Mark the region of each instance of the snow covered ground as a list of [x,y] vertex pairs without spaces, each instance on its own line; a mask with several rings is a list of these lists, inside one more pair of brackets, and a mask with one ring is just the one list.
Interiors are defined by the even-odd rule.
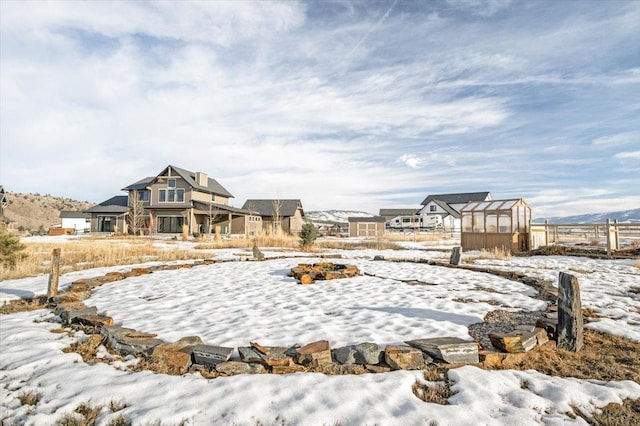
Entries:
[[[79,404],[108,405],[112,400],[127,406],[116,414],[104,410],[97,422],[104,425],[121,413],[138,425],[209,424],[384,425],[437,424],[441,425],[548,424],[585,424],[584,420],[567,417],[573,406],[589,413],[611,402],[640,397],[640,384],[632,382],[605,382],[545,376],[534,371],[486,371],[469,366],[449,371],[454,393],[447,406],[425,403],[413,395],[411,385],[423,380],[421,372],[404,371],[356,376],[328,376],[314,373],[238,376],[208,380],[197,374],[170,376],[148,372],[128,373],[121,363],[86,365],[77,354],[60,351],[81,337],[49,332],[60,325],[44,321],[52,316],[47,310],[0,316],[0,417],[4,424],[52,425],[62,414],[72,412]],[[372,261],[373,255],[412,259],[449,257],[446,253],[427,250],[409,243],[403,251],[337,251],[368,275],[301,286],[286,274],[297,263],[317,261],[312,258],[279,259],[262,262],[231,262],[154,273],[98,287],[86,303],[115,318],[119,325],[156,334],[168,342],[190,335],[199,335],[206,343],[237,347],[256,340],[264,345],[289,345],[327,339],[333,347],[368,341],[387,345],[418,338],[453,336],[470,339],[466,328],[492,310],[543,310],[547,305],[534,297],[535,291],[523,284],[487,274],[414,263]],[[630,289],[640,286],[640,271],[628,262],[555,256],[475,261],[491,268],[513,270],[555,281],[560,270],[578,275],[584,305],[605,317],[587,326],[640,341],[640,297]],[[0,282],[0,301],[46,293],[47,276]],[[60,278],[62,288],[76,279],[132,268],[127,266],[69,273]],[[31,391],[42,397],[36,406],[21,405],[18,398]],[[237,259],[238,249],[214,251],[217,259]],[[268,257],[304,254],[263,250]],[[425,285],[408,285],[402,280],[419,280]]]

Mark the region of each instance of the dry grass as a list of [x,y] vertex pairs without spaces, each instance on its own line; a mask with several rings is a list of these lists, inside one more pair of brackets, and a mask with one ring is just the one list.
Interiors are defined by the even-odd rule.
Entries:
[[635,267],[640,269],[640,260],[636,261],[634,263],[633,262],[631,266]]
[[[99,405],[92,406],[88,403],[82,403],[75,409],[73,413],[65,413],[56,420],[55,425],[58,426],[95,426],[97,420],[100,414],[105,408],[113,412],[119,411],[126,406],[121,403],[114,403],[113,401],[106,407]],[[131,422],[123,413],[108,421],[107,426],[131,426]]]
[[576,414],[583,418],[589,425],[598,426],[617,426],[640,425],[640,399],[633,400],[626,400],[621,404],[611,403],[602,408],[601,412],[595,413],[590,417],[576,410]]
[[161,261],[186,260],[202,258],[202,254],[194,250],[182,249],[177,248],[172,250],[154,246],[154,241],[147,238],[130,237],[121,239],[93,238],[81,239],[64,242],[28,243],[24,251],[28,256],[17,263],[15,268],[11,269],[0,265],[0,281],[10,279],[20,278],[49,273],[52,252],[54,248],[61,248],[60,267],[61,273],[100,267],[155,261]]
[[402,250],[401,246],[391,241],[384,239],[375,239],[377,240],[357,241],[318,241],[315,245],[322,248],[337,250],[359,250],[363,249],[382,250]]
[[203,238],[195,247],[196,250],[205,250],[229,248],[253,248],[254,242],[260,247],[274,247],[297,248],[300,246],[300,240],[297,236],[283,235],[264,235],[253,238],[246,238],[214,239],[207,240]]
[[426,381],[432,383],[421,383],[417,381],[412,385],[412,390],[415,396],[423,401],[433,403],[444,405],[448,405],[448,400],[453,394],[453,393],[450,387],[450,382],[446,375],[446,370],[440,369],[434,366],[427,366],[423,372],[423,376]]
[[29,391],[31,392],[24,393],[18,396],[19,401],[23,405],[27,405],[32,406],[37,405],[40,400],[41,397],[37,392],[33,391]]
[[445,240],[450,239],[451,237],[441,232],[436,232],[432,233],[404,233],[406,234],[398,233],[386,233],[384,237],[386,240],[393,241],[419,241],[429,242]]
[[607,381],[631,380],[640,383],[640,377],[640,343],[629,340],[622,337],[605,334],[589,330],[584,330],[584,348],[578,352],[571,352],[557,348],[552,345],[544,345],[539,347],[534,351],[528,353],[523,363],[515,367],[509,366],[521,370],[533,369],[548,375],[564,377],[573,377],[581,379],[593,379]]
[[35,310],[42,309],[47,306],[46,296],[30,299],[24,299],[12,300],[0,306],[0,314],[9,314],[13,313],[30,311]]

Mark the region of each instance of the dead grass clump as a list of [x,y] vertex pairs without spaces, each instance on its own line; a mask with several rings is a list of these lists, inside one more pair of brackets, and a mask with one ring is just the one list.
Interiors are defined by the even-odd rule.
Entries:
[[101,360],[96,357],[97,349],[104,342],[105,337],[100,335],[90,335],[85,341],[81,342],[74,343],[69,347],[62,350],[66,353],[74,352],[80,354],[84,362],[91,363],[99,362]]
[[111,420],[107,423],[107,426],[130,426],[133,424],[132,423],[127,417],[122,414],[121,414]]
[[514,369],[523,370],[534,369],[544,374],[563,377],[573,377],[581,379],[593,379],[607,381],[614,381],[631,380],[640,383],[640,360],[637,356],[640,352],[640,343],[621,337],[597,332],[590,330],[584,330],[584,348],[578,352],[570,352],[551,345],[544,345],[539,347],[534,351],[529,352],[521,365],[509,367]]
[[634,400],[626,400],[621,404],[611,403],[602,408],[600,412],[594,413],[591,417],[580,415],[589,425],[615,426],[640,425],[640,399],[636,399]]
[[42,297],[26,299],[12,300],[0,306],[0,314],[9,314],[36,310],[45,308],[47,303],[46,296],[42,296]]
[[444,405],[448,405],[448,399],[454,394],[450,386],[451,384],[447,376],[441,370],[434,366],[428,366],[423,372],[423,376],[426,381],[431,383],[421,383],[417,381],[412,385],[412,390],[415,396],[425,402],[434,403]]
[[30,392],[20,394],[18,397],[19,401],[20,401],[21,405],[27,405],[32,406],[37,405],[40,400],[41,396],[41,395],[34,391],[30,391]]
[[636,262],[632,264],[632,266],[640,269],[640,260],[636,261]]

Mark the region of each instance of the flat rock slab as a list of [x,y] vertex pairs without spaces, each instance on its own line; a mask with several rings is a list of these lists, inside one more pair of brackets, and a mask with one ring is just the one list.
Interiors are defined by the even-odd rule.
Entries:
[[92,313],[79,315],[74,317],[71,322],[74,323],[89,327],[100,328],[104,326],[113,326],[114,322],[113,318],[108,316],[104,316]]
[[199,364],[210,368],[215,366],[220,363],[228,361],[231,358],[234,348],[206,345],[194,345],[191,349],[194,364]]
[[75,310],[62,310],[59,315],[64,322],[68,324],[72,322],[77,317],[90,314],[97,315],[97,307],[87,307],[87,308]]
[[133,329],[114,326],[104,326],[101,330],[101,334],[106,336],[108,345],[114,350],[123,355],[133,355],[142,354],[151,355],[154,348],[160,344],[165,343],[161,340],[154,337],[156,335],[141,333]]
[[356,364],[356,356],[357,352],[354,346],[348,346],[344,347],[337,348],[332,351],[333,358],[336,363],[343,364]]
[[443,337],[441,338],[434,338],[413,340],[404,342],[411,346],[419,349],[434,358],[452,364],[456,364],[460,363],[464,364],[475,363],[479,363],[478,344],[472,341],[468,341],[455,337]]
[[424,361],[423,354],[421,350],[410,346],[390,345],[385,348],[385,360],[392,370],[413,370],[422,369],[424,366]]
[[215,369],[219,372],[225,374],[233,375],[242,374],[261,374],[267,372],[264,366],[259,364],[255,364],[247,363],[239,361],[224,361],[226,362],[221,362],[215,365]]
[[153,349],[152,360],[166,369],[169,374],[185,374],[191,364],[191,346],[205,343],[197,336],[190,336],[181,339],[174,343],[164,343],[160,344]]
[[317,367],[323,365],[331,364],[332,361],[331,349],[328,340],[322,340],[320,341],[314,342],[297,349],[297,363],[309,367]]
[[241,360],[245,362],[254,363],[258,363],[273,367],[274,366],[287,366],[293,363],[293,356],[295,356],[295,352],[292,352],[292,349],[283,347],[262,347],[258,348],[254,346],[248,347],[239,347],[238,350]]
[[509,353],[515,353],[528,352],[537,346],[538,340],[536,333],[528,332],[516,332],[512,333],[489,333],[489,339],[494,347],[502,351]]

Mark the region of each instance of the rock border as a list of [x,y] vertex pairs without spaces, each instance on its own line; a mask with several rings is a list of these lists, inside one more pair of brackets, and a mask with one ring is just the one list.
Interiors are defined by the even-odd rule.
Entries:
[[[48,301],[49,306],[65,325],[101,337],[98,341],[120,356],[132,355],[146,360],[146,366],[155,371],[177,375],[198,371],[217,377],[239,374],[286,374],[300,372],[319,372],[327,374],[348,374],[381,373],[397,370],[421,370],[431,363],[451,368],[463,365],[473,365],[483,368],[508,368],[524,361],[526,353],[541,345],[555,345],[557,322],[557,305],[550,305],[543,318],[532,324],[517,324],[510,332],[492,333],[488,335],[494,347],[483,347],[481,343],[450,337],[421,339],[406,341],[406,345],[388,345],[383,348],[379,343],[367,342],[332,349],[328,340],[312,342],[302,346],[296,344],[288,347],[265,347],[256,342],[249,342],[248,346],[235,348],[207,345],[198,336],[187,336],[175,342],[165,342],[152,334],[114,325],[114,318],[98,314],[96,307],[89,307],[83,304],[94,289],[105,284],[164,270],[172,270],[240,260],[218,260],[208,259],[189,263],[168,264],[142,268],[134,268],[125,272],[110,272],[100,276],[75,280],[69,287]],[[422,263],[435,266],[452,267],[501,276],[529,285],[537,289],[541,300],[557,300],[557,290],[550,283],[516,272],[499,271],[470,265],[453,265],[432,260],[389,259],[386,261]],[[269,259],[243,259],[239,261],[261,261],[296,257],[283,256]],[[232,358],[236,350],[239,356]],[[385,260],[379,256],[376,260]]]

